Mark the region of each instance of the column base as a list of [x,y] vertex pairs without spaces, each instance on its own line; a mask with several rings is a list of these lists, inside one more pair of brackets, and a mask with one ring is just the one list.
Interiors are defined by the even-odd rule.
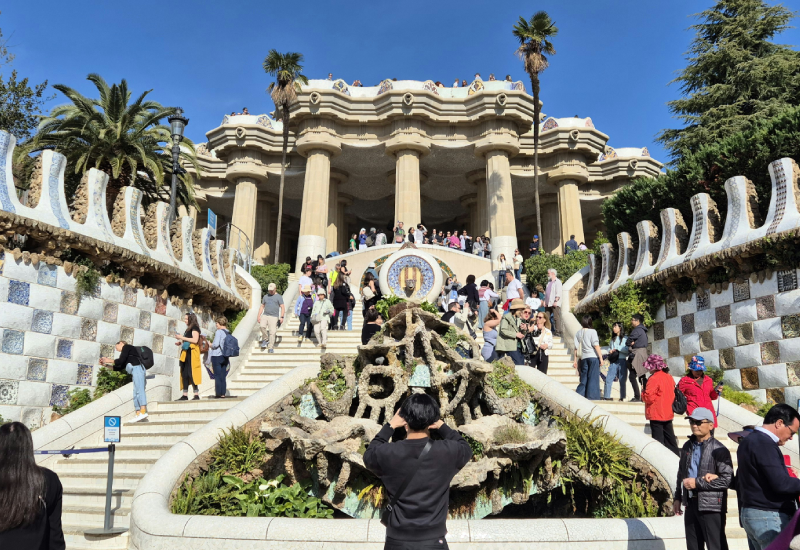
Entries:
[[492,265],[494,266],[496,261],[500,254],[504,254],[507,262],[511,262],[518,245],[517,236],[491,236],[491,245],[492,249],[491,254]]
[[308,255],[314,260],[320,255],[325,256],[325,252],[327,240],[325,237],[314,235],[300,235],[298,240],[296,266],[294,271],[298,271],[303,263]]

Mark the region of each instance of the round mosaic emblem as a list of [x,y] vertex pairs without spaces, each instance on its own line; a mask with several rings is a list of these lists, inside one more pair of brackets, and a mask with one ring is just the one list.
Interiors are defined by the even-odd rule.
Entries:
[[388,273],[388,284],[394,294],[401,297],[425,298],[434,286],[434,268],[426,259],[415,255],[408,255],[399,258],[390,265]]

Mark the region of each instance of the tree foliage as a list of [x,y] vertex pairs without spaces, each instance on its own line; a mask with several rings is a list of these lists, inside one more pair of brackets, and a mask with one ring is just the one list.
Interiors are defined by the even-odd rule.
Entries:
[[680,210],[685,220],[691,220],[690,197],[697,193],[708,193],[715,202],[723,219],[727,211],[727,197],[724,185],[727,179],[741,174],[753,182],[758,202],[759,217],[763,220],[768,210],[771,191],[771,182],[768,170],[769,163],[783,157],[789,157],[800,163],[800,107],[788,107],[774,116],[715,142],[702,145],[696,153],[690,153],[683,158],[676,168],[657,178],[642,178],[623,188],[601,205],[610,236],[625,231],[637,240],[636,224],[642,220],[650,220],[660,227],[659,211],[670,206]]
[[254,277],[261,287],[263,295],[268,292],[268,287],[270,283],[276,283],[276,292],[283,295],[288,285],[288,277],[291,266],[288,264],[278,264],[276,265],[254,265],[251,269],[251,275]]
[[560,255],[543,253],[525,260],[525,272],[528,287],[532,289],[539,283],[545,288],[548,280],[547,273],[548,269],[556,269],[558,278],[564,282],[588,264],[588,256],[591,251],[575,251],[565,255]]
[[19,79],[17,71],[13,70],[7,78],[0,74],[0,128],[14,135],[20,143],[27,140],[38,124],[38,116],[46,99],[44,94],[47,86],[47,80],[31,87],[28,78]]
[[688,65],[673,82],[679,83],[683,97],[668,103],[670,110],[685,124],[684,128],[663,130],[658,140],[665,145],[676,163],[688,154],[699,152],[705,144],[719,141],[755,123],[776,115],[789,106],[800,104],[800,52],[770,40],[788,28],[794,13],[781,5],[772,6],[761,0],[719,0],[714,6],[698,14],[699,22],[691,27],[697,33],[687,53]]

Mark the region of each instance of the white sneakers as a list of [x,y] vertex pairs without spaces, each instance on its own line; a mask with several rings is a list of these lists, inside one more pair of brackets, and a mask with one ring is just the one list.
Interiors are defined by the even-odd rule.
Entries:
[[134,418],[128,421],[128,424],[135,423],[140,421],[143,420],[149,416],[148,413],[141,413],[137,412]]

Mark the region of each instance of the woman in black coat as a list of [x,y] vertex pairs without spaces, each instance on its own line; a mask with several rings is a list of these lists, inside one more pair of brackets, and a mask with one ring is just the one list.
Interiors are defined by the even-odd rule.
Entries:
[[349,314],[351,294],[349,287],[345,281],[344,283],[343,277],[339,276],[334,283],[331,295],[331,299],[335,312],[332,321],[332,329],[337,330],[337,322],[340,318],[338,329],[345,330],[346,326],[346,322]]
[[480,298],[478,289],[475,283],[476,279],[474,275],[468,275],[466,281],[466,285],[458,291],[458,294],[466,297],[466,301],[470,304],[471,309],[474,311],[478,311]]
[[0,426],[0,511],[0,549],[49,550],[65,550],[65,543],[61,521],[62,495],[62,485],[57,475],[49,469],[37,466],[34,456],[32,436],[27,427],[20,422],[11,422]]

